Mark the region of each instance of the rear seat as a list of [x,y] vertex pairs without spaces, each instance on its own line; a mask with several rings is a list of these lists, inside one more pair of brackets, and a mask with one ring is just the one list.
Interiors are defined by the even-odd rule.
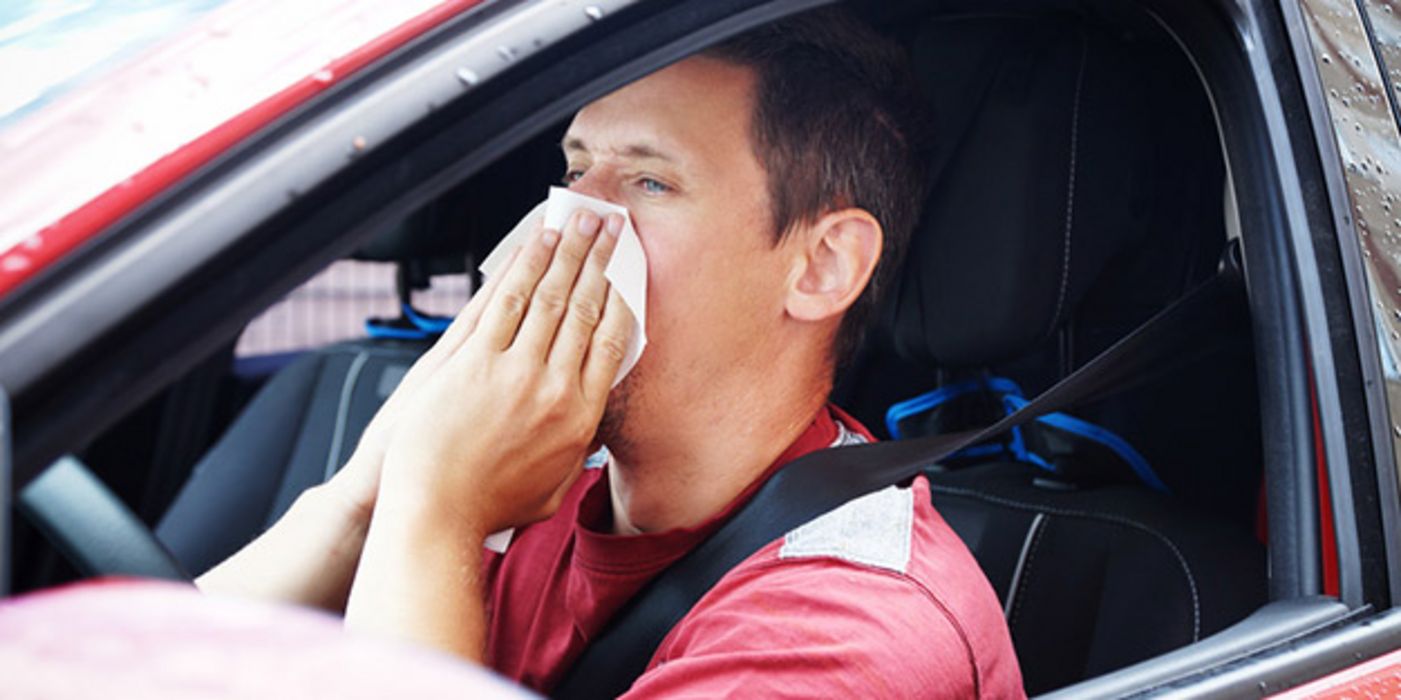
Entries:
[[[1044,386],[1084,352],[1065,347],[1082,301],[1111,267],[1151,242],[1151,198],[1156,166],[1145,89],[1120,37],[1072,15],[1021,16],[973,14],[930,21],[915,34],[914,55],[933,106],[938,149],[933,189],[897,288],[889,299],[883,330],[871,339],[836,399],[854,403],[858,417],[873,423],[872,401],[882,408],[932,387],[1007,371],[1029,388]],[[1087,472],[1068,464],[1063,475],[1023,462],[989,457],[929,472],[935,506],[970,547],[1002,600],[1029,693],[1043,692],[1122,667],[1200,639],[1246,616],[1266,599],[1264,549],[1245,529],[1145,487],[1128,468],[1119,473]],[[1204,231],[1182,228],[1159,261],[1163,275],[1172,275]],[[1259,464],[1154,465],[1162,474],[1201,466],[1258,475]]]

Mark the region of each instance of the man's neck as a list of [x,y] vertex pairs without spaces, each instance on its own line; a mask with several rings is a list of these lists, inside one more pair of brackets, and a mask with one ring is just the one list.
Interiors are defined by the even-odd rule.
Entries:
[[829,381],[808,382],[806,392],[773,392],[766,396],[751,396],[727,406],[716,401],[699,404],[683,425],[668,434],[665,441],[639,447],[628,454],[613,454],[608,466],[615,534],[633,534],[699,526],[716,515],[766,470],[808,428],[817,412],[825,405],[830,385]]

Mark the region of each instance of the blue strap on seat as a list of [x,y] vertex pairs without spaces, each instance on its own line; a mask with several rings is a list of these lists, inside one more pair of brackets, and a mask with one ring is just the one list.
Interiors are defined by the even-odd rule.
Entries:
[[374,318],[365,321],[367,335],[371,338],[413,340],[428,340],[442,334],[452,324],[453,318],[428,315],[420,313],[409,304],[405,303],[401,305],[402,318],[398,321],[408,320],[410,326],[396,325],[392,322]]
[[[932,410],[956,398],[975,393],[993,393],[1001,402],[1006,416],[1028,404],[1020,385],[1006,377],[988,377],[956,382],[892,405],[886,413],[886,425],[893,439],[906,438],[899,424],[909,418]],[[1096,443],[1111,451],[1128,466],[1143,483],[1154,490],[1165,493],[1170,491],[1144,457],[1125,440],[1108,429],[1061,412],[1051,412],[1032,421]],[[1057,471],[1052,463],[1028,448],[1021,427],[1009,431],[1009,440],[1004,443],[979,445],[963,449],[951,455],[951,459],[1005,455],[1017,461],[1033,464],[1049,471]]]

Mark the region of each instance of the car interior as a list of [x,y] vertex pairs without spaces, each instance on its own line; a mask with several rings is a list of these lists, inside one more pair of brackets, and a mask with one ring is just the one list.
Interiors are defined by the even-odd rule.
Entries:
[[[921,220],[877,321],[854,360],[839,369],[833,400],[883,439],[954,431],[992,422],[1074,370],[1231,262],[1240,231],[1214,110],[1195,67],[1170,34],[1149,16],[1106,4],[1004,2],[996,3],[890,3],[857,10],[909,48],[932,121],[933,169]],[[1243,297],[1236,332],[1197,339],[1200,351],[1111,396],[1029,424],[999,440],[966,450],[927,470],[937,509],[971,549],[1003,603],[1029,694],[1053,691],[1195,643],[1245,618],[1268,601],[1259,397],[1251,327]],[[286,356],[234,358],[233,341],[79,452],[80,457],[151,527],[185,571],[198,575],[274,523],[301,491],[324,481],[347,460],[370,417],[434,337],[433,328],[408,318],[374,323],[398,329]],[[561,174],[557,143],[567,123],[557,123],[374,238],[355,258],[397,264],[403,301],[437,275],[466,275]],[[78,576],[55,550],[20,522],[15,545],[17,588],[37,588]]]

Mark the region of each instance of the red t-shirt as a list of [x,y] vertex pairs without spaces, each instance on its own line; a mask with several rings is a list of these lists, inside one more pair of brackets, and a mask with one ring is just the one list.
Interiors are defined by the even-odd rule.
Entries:
[[[643,674],[624,697],[844,697],[995,698],[1024,696],[1017,664],[998,600],[969,551],[931,506],[928,483],[921,477],[905,488],[892,487],[855,500],[789,533],[745,560],[718,582],[666,637]],[[587,469],[554,517],[519,531],[504,557],[488,553],[488,663],[503,674],[544,693],[551,689],[625,602],[665,568],[695,547],[738,509],[777,468],[811,451],[869,437],[869,432],[837,408],[822,409],[807,429],[752,486],[701,527],[625,536],[610,534],[612,519],[606,469]]]

